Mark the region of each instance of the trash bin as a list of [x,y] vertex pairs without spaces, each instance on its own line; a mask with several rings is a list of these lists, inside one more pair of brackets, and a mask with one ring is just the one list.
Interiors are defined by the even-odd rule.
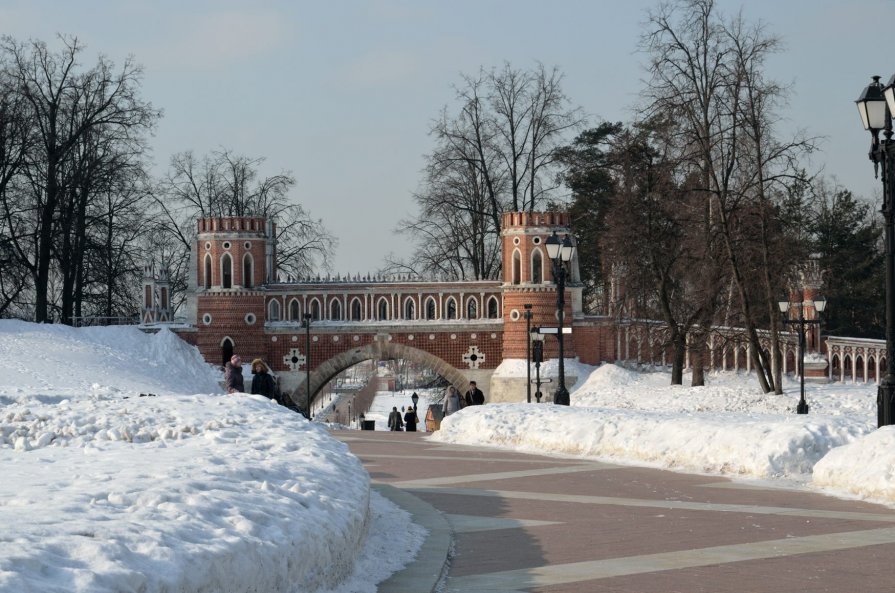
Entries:
[[374,431],[375,429],[375,420],[363,420],[362,423],[361,430],[365,430]]

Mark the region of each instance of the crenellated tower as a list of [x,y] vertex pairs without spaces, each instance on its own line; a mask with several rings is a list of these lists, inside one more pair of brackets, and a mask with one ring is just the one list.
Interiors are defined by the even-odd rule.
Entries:
[[[564,212],[509,212],[502,215],[504,345],[503,358],[525,359],[527,346],[525,304],[532,304],[531,327],[542,326],[556,327],[558,323],[556,289],[551,261],[548,257],[545,245],[547,239],[555,232],[561,239],[571,234],[569,214]],[[566,327],[571,326],[573,319],[582,317],[582,290],[576,254],[568,264],[564,315]],[[576,356],[574,335],[567,335],[564,344],[565,357],[572,358]],[[558,355],[558,342],[552,339],[545,342],[545,356],[554,357]]]
[[265,285],[276,280],[276,225],[263,217],[228,217],[224,218],[200,218],[197,222],[195,269],[196,325],[202,330],[197,337],[197,345],[207,360],[219,359],[224,363],[234,351],[244,355],[264,352]]

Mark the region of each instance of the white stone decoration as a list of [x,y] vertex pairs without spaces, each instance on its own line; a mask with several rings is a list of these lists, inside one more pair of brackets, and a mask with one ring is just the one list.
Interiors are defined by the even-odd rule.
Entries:
[[462,357],[463,361],[467,364],[469,369],[479,369],[480,364],[485,361],[485,354],[479,351],[477,346],[472,345]]
[[288,366],[291,371],[299,370],[301,367],[305,365],[307,359],[297,348],[293,348],[283,358],[284,363]]

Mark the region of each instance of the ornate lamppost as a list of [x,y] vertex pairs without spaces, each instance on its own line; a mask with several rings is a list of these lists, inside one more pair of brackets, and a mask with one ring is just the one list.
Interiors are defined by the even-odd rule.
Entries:
[[527,336],[527,349],[526,353],[527,367],[527,403],[531,403],[531,334],[532,304],[527,303],[523,305],[524,309],[524,314],[527,324],[526,332]]
[[535,365],[536,373],[536,391],[535,396],[538,404],[541,402],[542,393],[541,391],[540,366],[543,361],[543,346],[544,334],[540,334],[540,328],[534,328],[529,334],[532,341],[532,359]]
[[[864,89],[856,102],[864,128],[871,133],[872,138],[869,156],[874,165],[875,177],[882,166],[883,202],[881,211],[884,216],[885,238],[886,337],[886,373],[880,382],[877,395],[878,427],[895,424],[895,257],[892,252],[895,247],[895,231],[893,231],[893,199],[895,199],[895,144],[893,140],[892,113],[895,113],[895,75],[884,88],[878,76],[872,76],[873,82]],[[882,130],[885,138],[880,141],[879,134]]]
[[[817,313],[822,313],[826,305],[826,300],[822,298],[814,301],[805,301],[803,292],[799,303],[781,299],[778,303],[784,323],[798,326],[798,359],[797,371],[800,377],[800,400],[796,408],[797,414],[808,414],[809,407],[805,399],[804,379],[805,331],[805,325],[817,325],[821,322],[819,318],[811,319],[805,319],[804,308],[812,304]],[[798,308],[799,314],[797,318],[791,318],[787,315],[792,308]]]
[[310,399],[311,401],[311,377],[310,338],[310,330],[312,315],[306,312],[303,316],[306,333],[306,350],[305,354],[306,376],[306,388],[307,416],[309,420],[312,419]]
[[557,305],[559,326],[557,336],[559,347],[559,383],[554,396],[554,403],[560,405],[570,405],[569,393],[565,386],[564,363],[564,336],[563,331],[565,299],[565,285],[567,272],[566,265],[571,260],[575,249],[568,234],[561,242],[555,231],[545,242],[548,258],[551,259],[553,275],[557,285]]

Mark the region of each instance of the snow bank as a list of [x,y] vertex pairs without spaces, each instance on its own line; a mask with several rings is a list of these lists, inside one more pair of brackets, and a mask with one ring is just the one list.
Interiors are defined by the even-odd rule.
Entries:
[[0,320],[0,524],[6,537],[0,539],[0,592],[241,591],[306,591],[335,586],[351,574],[369,528],[369,477],[358,460],[323,428],[260,396],[220,394],[217,375],[192,348],[167,331],[151,336],[132,328],[77,329]]

